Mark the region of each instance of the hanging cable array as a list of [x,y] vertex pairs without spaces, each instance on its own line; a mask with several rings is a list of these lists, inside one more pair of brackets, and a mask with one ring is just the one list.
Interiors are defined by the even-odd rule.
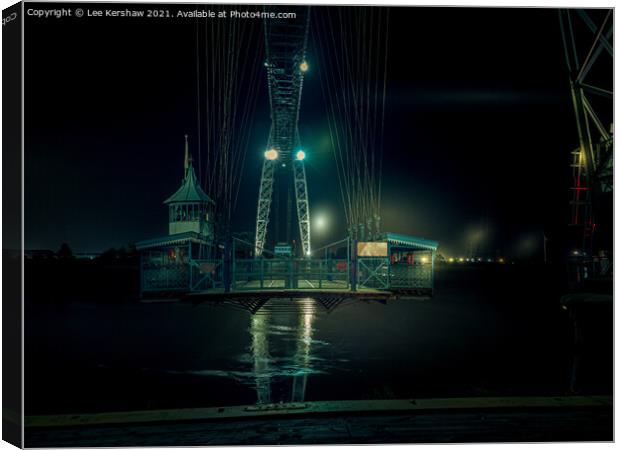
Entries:
[[378,238],[380,230],[381,167],[382,163],[388,52],[389,8],[373,7],[358,7],[354,8],[330,7],[317,12],[314,17],[313,38],[319,56],[321,83],[325,100],[330,136],[337,168],[342,199],[350,237],[359,240],[369,240]]
[[[197,105],[198,135],[198,169],[205,189],[215,201],[215,218],[218,235],[227,235],[230,231],[232,216],[237,203],[248,144],[253,123],[261,79],[261,64],[263,60],[262,20],[212,20],[196,19],[196,48],[197,62],[196,77],[198,97]],[[225,6],[209,5],[209,9],[218,12]]]

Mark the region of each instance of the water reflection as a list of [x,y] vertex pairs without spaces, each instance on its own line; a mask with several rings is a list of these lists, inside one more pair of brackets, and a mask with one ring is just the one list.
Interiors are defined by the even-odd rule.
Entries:
[[270,391],[271,373],[269,349],[268,337],[269,321],[269,317],[265,315],[253,315],[251,319],[251,325],[250,332],[252,340],[251,348],[254,361],[254,376],[256,384],[257,400],[258,403],[271,403],[271,395]]
[[254,377],[258,403],[293,402],[304,402],[308,376],[317,371],[312,365],[313,327],[316,316],[316,301],[312,299],[301,299],[294,302],[288,300],[272,301],[269,309],[263,309],[259,315],[258,310],[253,313],[249,330],[251,337],[251,352],[253,359]]
[[308,371],[310,360],[310,355],[313,329],[312,326],[314,319],[314,312],[306,312],[300,315],[300,323],[299,330],[300,338],[297,342],[297,351],[295,357],[295,362],[301,369],[301,375],[297,375],[293,378],[292,401],[297,402],[304,401],[308,375]]
[[[96,412],[150,408],[199,407],[327,400],[466,396],[477,395],[536,395],[542,392],[553,395],[568,386],[567,351],[565,323],[549,308],[540,308],[535,315],[523,308],[520,290],[506,299],[492,291],[462,292],[456,288],[444,288],[432,301],[351,299],[254,299],[136,304],[94,304],[78,301],[61,309],[45,303],[33,305],[28,333],[30,377],[25,381],[33,394],[26,399],[30,413]],[[592,371],[592,383],[599,381],[601,371]]]

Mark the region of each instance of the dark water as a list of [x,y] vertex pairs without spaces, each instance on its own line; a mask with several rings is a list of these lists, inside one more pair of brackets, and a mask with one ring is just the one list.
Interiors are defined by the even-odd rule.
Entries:
[[[443,269],[438,270],[436,296],[426,300],[397,299],[383,303],[376,301],[319,302],[314,300],[270,300],[253,314],[242,304],[143,303],[81,302],[64,303],[26,302],[26,414],[105,411],[209,406],[296,401],[508,395],[560,395],[568,392],[572,359],[572,329],[567,314],[558,306],[559,294],[541,269]],[[599,351],[595,378],[586,389],[590,392],[611,392],[611,351]]]

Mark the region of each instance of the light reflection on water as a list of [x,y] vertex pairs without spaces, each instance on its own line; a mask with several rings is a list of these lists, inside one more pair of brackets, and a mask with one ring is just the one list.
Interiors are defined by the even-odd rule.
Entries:
[[[299,303],[302,307],[298,315],[291,317],[298,322],[294,327],[288,326],[278,323],[278,320],[286,316],[272,314],[268,311],[262,314],[256,314],[252,316],[250,325],[251,345],[250,351],[254,361],[253,367],[258,404],[265,404],[274,402],[272,395],[272,383],[274,377],[288,376],[292,378],[292,386],[290,392],[290,398],[278,398],[277,401],[284,401],[299,402],[304,401],[308,375],[313,372],[311,353],[312,347],[313,324],[315,317],[315,301],[308,299]],[[294,348],[291,352],[292,358],[273,358],[270,352],[270,343],[273,352],[277,352],[290,341],[294,341]]]
[[26,400],[29,413],[108,411],[132,409],[220,406],[224,405],[356,399],[438,397],[480,395],[530,395],[563,391],[570,338],[554,311],[533,314],[519,302],[460,292],[440,292],[430,301],[399,299],[384,301],[357,299],[250,299],[195,303],[186,302],[113,304],[77,302],[59,308],[49,304],[30,304],[27,332],[27,386],[32,394]]
[[172,375],[186,375],[233,380],[239,384],[256,392],[256,403],[261,404],[284,402],[303,402],[306,398],[306,391],[309,377],[316,375],[328,375],[336,371],[341,371],[349,360],[344,349],[333,348],[330,342],[316,338],[319,317],[329,315],[336,307],[351,303],[347,300],[317,300],[310,298],[302,299],[275,299],[256,301],[224,301],[208,304],[202,304],[210,314],[223,310],[240,309],[247,313],[247,327],[237,336],[244,344],[239,348],[240,353],[227,355],[227,362],[217,367],[206,361],[209,367],[184,370],[167,368],[162,371]]

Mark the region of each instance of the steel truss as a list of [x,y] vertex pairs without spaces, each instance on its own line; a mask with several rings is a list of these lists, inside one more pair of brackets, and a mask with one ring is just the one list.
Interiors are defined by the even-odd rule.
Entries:
[[[297,16],[293,19],[265,19],[266,65],[269,91],[272,123],[267,149],[274,149],[279,153],[276,160],[265,159],[262,170],[259,194],[256,225],[255,256],[261,256],[265,246],[273,193],[274,179],[279,172],[292,169],[301,244],[304,255],[310,255],[310,220],[306,174],[303,160],[297,160],[295,154],[300,144],[298,129],[299,113],[304,71],[302,64],[305,60],[309,22],[309,7],[296,7],[286,6],[286,12],[294,11]],[[265,8],[266,12],[283,12],[281,8],[270,6]]]
[[277,161],[273,161],[265,159],[263,165],[259,190],[258,204],[256,226],[255,249],[255,255],[260,256],[263,250],[266,236],[273,193],[273,187],[275,168]]
[[310,221],[308,196],[305,166],[303,161],[294,160],[293,164],[294,182],[296,203],[297,215],[300,233],[300,237],[303,249],[303,254],[309,256],[311,251],[310,248]]
[[[592,205],[592,196],[613,192],[613,129],[605,125],[604,120],[612,121],[613,95],[613,86],[596,86],[602,82],[600,72],[597,74],[595,69],[603,63],[601,56],[607,52],[613,63],[613,10],[605,11],[598,27],[585,10],[561,10],[559,14],[566,61],[569,72],[572,98],[576,120],[579,146],[572,154],[573,185],[571,189],[571,226],[582,227],[583,249],[586,253],[592,250],[592,236],[594,229]],[[604,113],[606,119],[600,119]]]

